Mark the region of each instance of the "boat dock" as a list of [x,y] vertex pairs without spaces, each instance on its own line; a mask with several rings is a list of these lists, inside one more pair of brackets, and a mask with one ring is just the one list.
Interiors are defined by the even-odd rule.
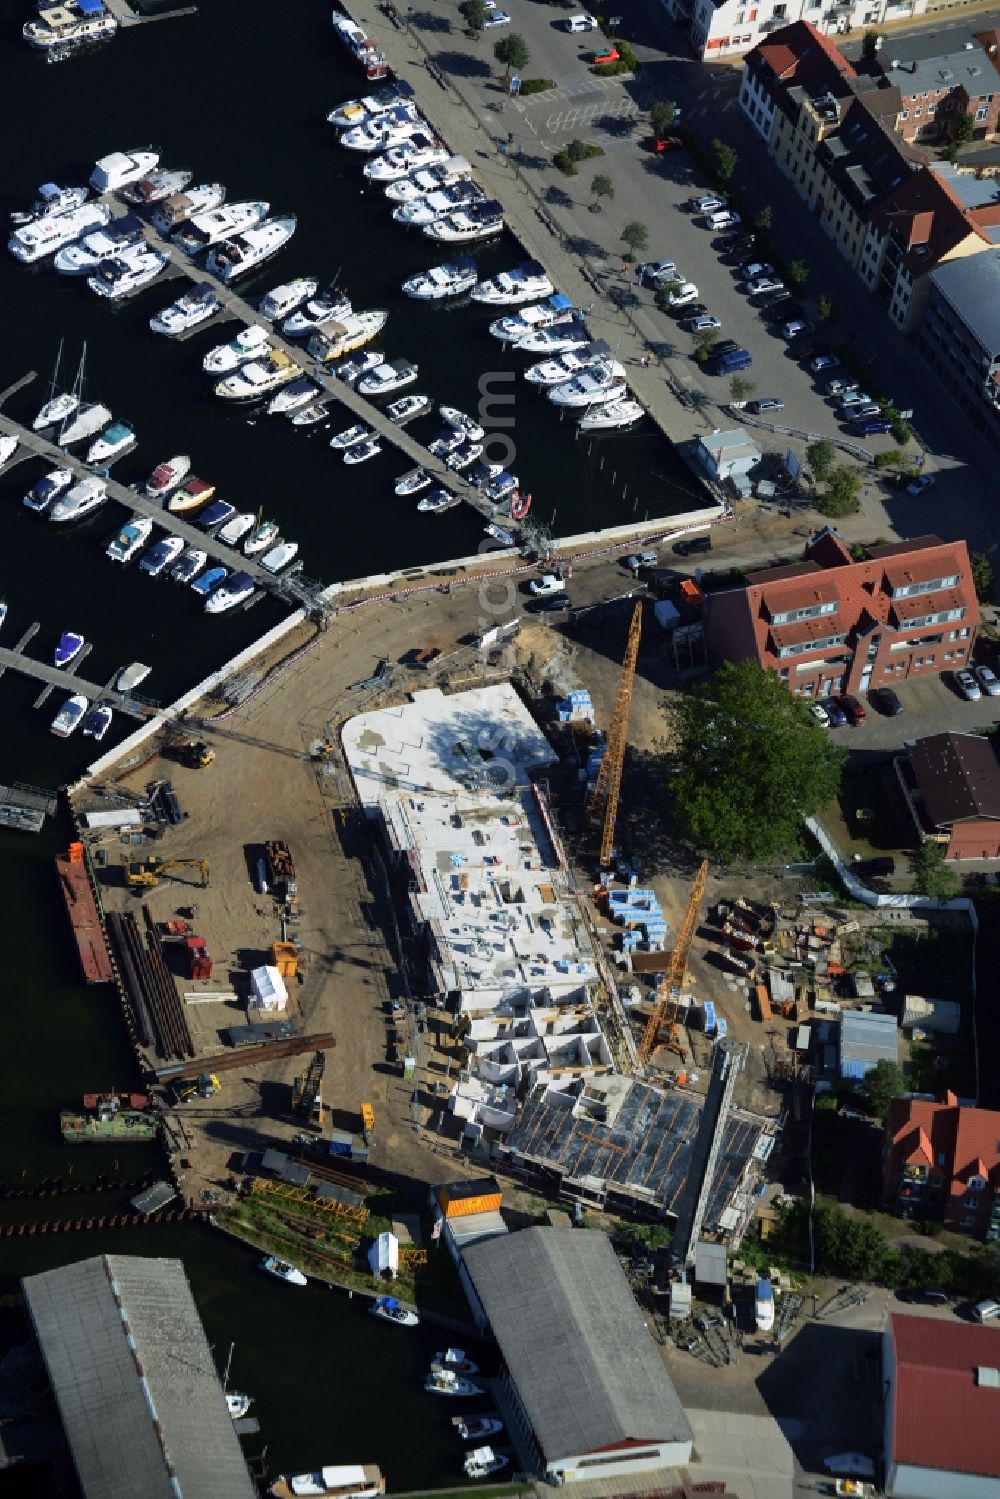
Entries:
[[26,655],[23,648],[42,627],[35,622],[14,648],[0,648],[0,674],[9,669],[45,684],[33,706],[40,708],[54,689],[61,688],[68,693],[79,693],[92,701],[105,700],[113,707],[136,718],[146,718],[156,711],[149,704],[100,684],[81,679],[75,673],[90,648],[87,644],[67,668],[59,668]]
[[0,784],[0,825],[11,827],[22,831],[40,832],[47,816],[54,814],[57,806],[57,797],[53,792],[18,782],[8,785]]
[[146,15],[137,13],[126,0],[105,0],[106,8],[119,22],[122,27],[128,27],[147,24],[197,14],[198,7],[192,5]]
[[[86,641],[73,660],[63,669],[53,667],[53,672],[58,672],[61,677],[74,677],[79,667],[92,650],[92,643]],[[43,677],[42,680],[47,682],[32,705],[36,709],[40,709],[57,686],[62,685],[61,681],[47,679]]]

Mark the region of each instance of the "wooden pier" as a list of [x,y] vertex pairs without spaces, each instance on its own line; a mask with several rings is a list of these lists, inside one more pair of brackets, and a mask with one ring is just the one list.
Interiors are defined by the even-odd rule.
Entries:
[[0,648],[0,674],[9,669],[45,684],[33,706],[40,708],[54,689],[61,688],[70,693],[79,693],[92,701],[103,700],[123,712],[137,718],[147,718],[154,710],[147,704],[105,686],[79,678],[75,672],[91,648],[86,644],[72,663],[66,668],[60,668],[24,654],[24,648],[42,627],[35,622],[14,648]]
[[106,0],[106,7],[115,17],[122,27],[138,26],[197,14],[198,7],[193,5],[145,15],[136,12],[126,0]]

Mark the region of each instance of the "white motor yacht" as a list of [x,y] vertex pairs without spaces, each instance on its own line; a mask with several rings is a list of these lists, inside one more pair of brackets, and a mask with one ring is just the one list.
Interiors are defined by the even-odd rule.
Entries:
[[189,455],[183,454],[174,456],[156,467],[139,491],[150,498],[163,500],[179,486],[190,472],[192,460]]
[[380,154],[365,163],[364,175],[374,182],[388,183],[409,175],[418,170],[443,163],[449,156],[447,149],[431,134],[420,131],[402,144]]
[[307,406],[319,394],[319,388],[312,380],[305,376],[301,376],[282,388],[269,402],[267,408],[267,415],[282,415],[289,416]]
[[185,546],[184,540],[180,536],[170,535],[153,544],[140,559],[139,568],[150,576],[157,576],[177,561]]
[[357,381],[356,390],[369,398],[394,393],[414,383],[418,377],[418,366],[403,358],[392,362],[385,362]]
[[75,475],[69,469],[53,469],[33,485],[23,498],[23,503],[26,507],[39,513],[45,511],[51,503],[59,497],[73,482]]
[[460,434],[463,438],[476,442],[481,442],[485,434],[485,430],[479,422],[457,408],[446,405],[441,405],[438,410],[442,418],[453,431]]
[[447,456],[446,462],[448,467],[456,472],[463,472],[480,458],[484,450],[483,444],[463,439],[461,443]]
[[383,150],[400,145],[412,138],[415,134],[426,131],[427,126],[413,103],[400,103],[372,120],[350,128],[340,136],[340,145],[350,150],[366,153]]
[[423,468],[417,467],[400,476],[394,483],[394,493],[399,496],[406,496],[418,493],[431,485],[432,479]]
[[135,444],[135,431],[130,423],[120,420],[112,423],[94,440],[87,452],[85,462],[98,466],[108,463],[132,448]]
[[114,192],[125,185],[136,181],[150,173],[158,166],[159,154],[147,148],[124,152],[113,152],[97,161],[89,179],[91,188],[97,193]]
[[208,558],[207,552],[197,547],[188,547],[170,569],[169,576],[173,581],[183,584],[191,583],[206,565]]
[[81,275],[94,272],[103,261],[123,252],[145,244],[145,230],[140,221],[133,215],[127,215],[115,220],[110,221],[107,227],[95,230],[57,252],[53,264],[58,273],[66,275]]
[[272,1499],[312,1499],[315,1495],[326,1499],[376,1499],[385,1493],[386,1482],[378,1465],[356,1465],[324,1466],[318,1470],[288,1476],[280,1475],[267,1491]]
[[467,1378],[457,1374],[451,1370],[432,1370],[425,1379],[424,1388],[427,1392],[453,1397],[467,1397],[484,1394],[482,1388]]
[[333,373],[346,384],[354,384],[364,375],[384,362],[385,356],[381,351],[367,350],[346,359],[335,365]]
[[422,513],[433,513],[445,510],[457,503],[457,498],[444,488],[436,488],[418,502],[417,510]]
[[169,197],[181,194],[189,186],[194,173],[185,169],[158,168],[125,187],[121,193],[121,198],[140,206],[152,206]]
[[166,507],[171,513],[180,514],[193,512],[208,504],[215,492],[216,485],[195,475],[188,474],[179,486],[174,486],[166,502]]
[[492,1447],[487,1445],[473,1450],[466,1457],[464,1463],[464,1470],[469,1478],[484,1478],[502,1470],[507,1466],[510,1460],[508,1456],[495,1453]]
[[335,435],[329,442],[331,449],[342,452],[372,437],[372,430],[364,424],[355,424]]
[[109,408],[100,403],[91,403],[78,406],[75,413],[61,426],[54,440],[61,447],[68,447],[93,436],[98,432],[111,420],[112,414]]
[[174,231],[172,238],[187,254],[194,255],[235,235],[245,232],[264,221],[271,205],[264,201],[242,201],[223,205],[192,215]]
[[211,250],[206,261],[206,269],[226,284],[261,267],[281,251],[296,232],[297,220],[295,214],[265,220],[244,233],[233,236]]
[[14,435],[0,435],[0,470],[4,467],[14,455],[19,445],[19,439]]
[[278,525],[274,520],[262,519],[257,524],[244,542],[242,549],[245,555],[252,556],[268,549],[278,544],[279,538]]
[[207,321],[220,309],[222,303],[217,290],[212,283],[205,281],[196,283],[176,300],[151,318],[149,324],[152,331],[174,338]]
[[527,367],[523,377],[533,385],[545,387],[558,385],[584,371],[596,362],[611,356],[610,346],[604,340],[595,340],[549,359],[540,361]]
[[278,573],[290,564],[299,551],[298,543],[285,541],[276,545],[264,553],[260,560],[260,566],[270,573]]
[[403,425],[410,421],[428,413],[433,409],[433,403],[427,395],[412,393],[392,402],[385,409],[385,415],[392,421],[398,425]]
[[385,196],[393,203],[403,204],[471,178],[473,169],[467,159],[457,155],[436,166],[419,170],[406,177],[390,183],[385,189]]
[[360,464],[380,455],[382,451],[380,443],[375,438],[368,438],[352,446],[343,453],[343,462],[347,465],[351,466]]
[[255,512],[242,512],[235,515],[224,524],[217,533],[217,539],[227,545],[235,547],[255,525],[256,519]]
[[591,341],[583,321],[582,314],[568,321],[532,331],[518,341],[516,345],[518,352],[539,354],[549,356],[579,348]]
[[436,222],[460,209],[485,200],[485,191],[481,186],[471,181],[462,181],[398,206],[392,212],[393,220],[413,227],[422,227]]
[[37,19],[26,22],[22,27],[22,37],[32,49],[46,53],[51,60],[70,54],[77,48],[107,40],[114,36],[118,28],[118,19],[103,7],[94,13],[84,13],[67,5],[42,8]]
[[486,239],[500,233],[503,228],[503,206],[495,199],[470,205],[424,226],[422,232],[431,239],[445,243],[468,243]]
[[285,319],[281,330],[286,338],[304,337],[328,320],[344,318],[353,310],[350,300],[338,291],[335,286],[331,286],[318,297],[312,298]]
[[371,83],[385,78],[389,70],[387,58],[375,42],[367,35],[362,27],[340,11],[335,10],[332,14],[332,20],[334,36],[353,63]]
[[52,721],[50,728],[52,733],[59,737],[68,737],[75,731],[82,721],[89,708],[89,699],[82,694],[74,694],[65,700]]
[[93,738],[99,742],[104,738],[113,719],[113,707],[109,702],[100,701],[92,706],[85,716],[80,730],[84,736]]
[[306,427],[327,421],[329,413],[325,402],[314,402],[303,408],[297,410],[290,415],[291,425],[299,427]]
[[522,339],[535,332],[567,322],[575,315],[574,303],[562,294],[555,294],[543,301],[525,307],[519,312],[498,318],[489,325],[490,334],[502,342],[517,345]]
[[262,297],[258,305],[259,315],[269,321],[274,322],[289,315],[314,296],[319,284],[316,279],[300,277],[276,287]]
[[278,349],[268,354],[266,359],[252,361],[217,383],[214,388],[214,394],[221,399],[232,402],[243,402],[261,399],[272,391],[298,377],[301,372],[298,365],[282,350]]
[[156,250],[143,248],[126,252],[100,264],[96,273],[87,277],[87,284],[94,293],[107,300],[118,300],[147,286],[167,268],[170,260],[166,253]]
[[88,477],[78,481],[49,507],[48,515],[50,522],[61,523],[77,521],[82,519],[104,504],[107,498],[107,485],[105,480],[94,477]]
[[324,364],[341,358],[364,346],[380,333],[388,317],[388,312],[383,309],[373,309],[357,313],[352,313],[339,320],[327,323],[310,337],[307,348],[310,355]]
[[129,694],[138,686],[150,676],[152,668],[144,663],[137,661],[128,664],[120,669],[114,680],[114,689],[120,693]]
[[401,288],[407,296],[419,300],[443,300],[463,296],[477,285],[478,272],[475,260],[470,256],[462,256],[453,261],[423,271],[405,280]]
[[34,263],[54,253],[89,231],[106,225],[110,218],[110,210],[107,205],[97,202],[87,202],[66,212],[43,216],[15,230],[8,242],[9,252],[24,263]]
[[326,117],[327,121],[337,129],[346,130],[377,116],[392,108],[399,103],[412,99],[414,95],[413,86],[404,80],[397,80],[386,85],[367,96],[346,101],[329,112]]
[[243,571],[236,571],[207,597],[204,608],[207,613],[216,614],[225,612],[247,602],[256,592],[255,582],[252,576]]
[[12,224],[20,226],[39,218],[63,213],[80,206],[89,198],[89,188],[85,186],[61,187],[51,181],[40,185],[37,197],[28,210],[12,212],[10,216]]
[[634,426],[643,419],[645,413],[643,408],[635,399],[622,398],[590,406],[584,411],[579,424],[582,430],[620,430]]
[[161,234],[170,235],[192,217],[209,212],[219,207],[226,201],[226,187],[220,183],[208,183],[189,188],[184,192],[171,195],[158,203],[151,216],[151,223]]
[[485,304],[503,306],[520,305],[551,296],[554,288],[543,267],[537,261],[528,260],[511,270],[500,273],[489,280],[481,282],[472,293],[472,299]]
[[112,560],[123,563],[128,563],[148,540],[153,530],[153,523],[152,519],[134,513],[128,523],[124,525],[106,547],[106,555]]
[[596,363],[584,372],[561,384],[550,388],[547,392],[548,399],[552,404],[562,407],[584,407],[595,403],[621,399],[627,395],[623,366],[618,361],[609,360]]
[[207,352],[203,358],[202,367],[205,372],[214,375],[226,374],[253,359],[261,357],[271,346],[271,337],[267,330],[259,325],[254,324],[243,328],[230,342],[216,346]]
[[495,1435],[503,1431],[504,1423],[499,1417],[483,1416],[471,1416],[457,1421],[457,1431],[462,1440],[469,1441],[480,1440],[485,1437]]
[[465,439],[461,433],[450,428],[438,433],[427,445],[429,452],[439,459],[444,460],[454,451],[458,448]]

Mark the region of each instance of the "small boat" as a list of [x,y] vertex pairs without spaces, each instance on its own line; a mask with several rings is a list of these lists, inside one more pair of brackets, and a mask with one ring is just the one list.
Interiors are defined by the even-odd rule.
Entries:
[[298,554],[299,547],[298,543],[285,541],[276,545],[263,554],[260,560],[260,566],[267,571],[275,574],[283,570],[294,558]]
[[349,299],[337,290],[336,286],[330,286],[320,296],[311,298],[283,321],[282,332],[285,337],[292,339],[308,335],[324,322],[345,317],[353,310]]
[[114,681],[115,690],[123,694],[129,694],[150,675],[152,668],[142,662],[134,662],[122,668],[118,673]]
[[333,373],[346,384],[354,384],[360,378],[383,363],[385,358],[381,351],[367,350],[342,361],[334,367]]
[[158,168],[125,187],[120,194],[122,198],[137,205],[147,207],[158,203],[167,198],[184,192],[192,180],[193,172],[183,169]]
[[42,407],[32,422],[33,431],[41,431],[50,426],[61,424],[76,411],[79,405],[79,397],[70,391],[58,394],[54,394]]
[[63,214],[83,205],[89,197],[89,188],[85,186],[62,188],[51,181],[40,185],[37,197],[27,211],[11,213],[10,220],[17,227],[46,216]]
[[175,228],[172,237],[173,241],[188,254],[193,256],[205,249],[223,242],[231,237],[249,230],[263,221],[269,212],[270,204],[264,201],[243,201],[217,206],[194,214]]
[[379,81],[387,76],[389,69],[387,58],[376,42],[367,35],[361,27],[347,16],[338,11],[333,11],[333,27],[335,38],[354,64],[364,75],[368,81]]
[[396,481],[394,487],[394,494],[401,496],[405,496],[417,493],[426,488],[433,482],[431,478],[422,467],[417,467],[400,476]]
[[484,1394],[483,1390],[469,1379],[450,1370],[432,1370],[427,1376],[424,1383],[424,1389],[428,1392],[450,1397],[469,1397]]
[[202,597],[206,597],[227,578],[228,571],[225,567],[215,566],[200,574],[190,585],[195,593]]
[[385,1492],[385,1480],[378,1465],[344,1465],[340,1466],[325,1466],[318,1470],[289,1476],[280,1475],[267,1491],[275,1499],[304,1499],[308,1496],[325,1496],[329,1499],[376,1499]]
[[87,278],[87,285],[97,295],[107,300],[119,300],[147,286],[169,266],[169,257],[166,253],[151,249],[136,247],[100,263],[96,272]]
[[6,465],[13,456],[16,451],[19,444],[19,440],[16,436],[8,435],[0,435],[0,468]]
[[249,600],[257,590],[252,576],[242,571],[236,571],[206,599],[205,608],[206,612],[214,614],[223,613]]
[[258,310],[260,316],[271,322],[288,316],[316,294],[319,282],[315,279],[300,277],[276,287],[260,299]]
[[414,92],[412,85],[403,80],[395,80],[368,96],[346,101],[329,112],[326,117],[328,123],[341,130],[350,128],[391,108],[398,103],[413,98]]
[[65,469],[54,469],[35,483],[24,497],[23,502],[26,507],[37,512],[42,512],[71,485],[75,477],[72,471]]
[[423,513],[432,513],[446,509],[457,502],[456,497],[444,488],[436,488],[418,502],[417,510]]
[[204,281],[196,283],[185,293],[150,319],[149,324],[152,331],[171,337],[177,336],[205,322],[221,308],[221,298],[212,283]]
[[487,239],[502,232],[504,223],[502,205],[496,200],[487,200],[460,209],[423,227],[422,234],[436,241],[446,243],[468,243]]
[[213,389],[216,397],[234,403],[243,403],[262,399],[271,392],[297,378],[301,373],[300,368],[283,349],[276,349],[266,355],[265,359],[255,359],[243,365],[232,374],[217,382]]
[[215,500],[204,509],[199,515],[196,523],[206,531],[211,530],[227,522],[237,514],[235,506],[225,501]]
[[774,1293],[771,1281],[766,1278],[760,1278],[756,1284],[754,1309],[757,1329],[764,1333],[773,1329],[775,1316]]
[[61,447],[68,447],[93,436],[112,419],[111,410],[99,402],[78,406],[76,412],[62,427],[54,440]]
[[518,353],[535,353],[548,356],[576,349],[590,342],[590,336],[582,320],[582,314],[566,322],[561,322],[557,325],[536,330],[519,340],[516,346]]
[[457,1424],[457,1431],[462,1440],[479,1440],[485,1437],[498,1434],[504,1429],[504,1423],[500,1418],[487,1416],[476,1416],[460,1419]]
[[330,440],[329,446],[334,450],[345,451],[351,447],[371,437],[372,433],[371,429],[362,424],[356,424],[336,435]]
[[139,563],[140,570],[155,578],[177,560],[184,548],[185,543],[180,536],[168,536],[155,543],[144,553]]
[[484,451],[483,444],[463,441],[448,456],[446,460],[447,466],[454,471],[463,472],[479,459]]
[[216,485],[196,476],[190,476],[179,487],[175,487],[167,502],[167,510],[173,513],[187,513],[199,509],[211,499],[215,492]]
[[85,716],[81,726],[81,731],[84,736],[93,738],[99,742],[104,738],[113,718],[113,707],[108,703],[102,701],[94,705]]
[[516,538],[511,531],[495,522],[491,522],[484,529],[485,533],[495,539],[504,547],[512,547],[516,545]]
[[236,513],[224,524],[217,534],[217,539],[227,545],[236,547],[246,534],[253,529],[256,518],[253,512]]
[[266,329],[254,324],[244,328],[229,342],[215,346],[203,356],[202,367],[207,374],[220,375],[233,371],[271,348],[271,336]]
[[525,493],[516,492],[511,502],[510,511],[511,518],[516,521],[523,521],[530,512],[533,497],[530,492]]
[[481,442],[485,434],[485,430],[480,423],[457,408],[441,404],[438,409],[443,420],[456,432],[474,442]]
[[563,294],[555,294],[545,300],[522,308],[520,312],[504,316],[493,321],[489,326],[490,334],[502,342],[515,345],[530,334],[565,323],[572,319],[576,312],[573,302]]
[[294,1286],[305,1286],[308,1278],[300,1271],[288,1263],[273,1256],[268,1256],[260,1262],[260,1269],[267,1273]]
[[427,445],[428,449],[435,457],[445,461],[449,455],[459,447],[464,440],[463,435],[453,429],[447,429],[437,434]]
[[291,417],[292,426],[304,427],[324,421],[329,415],[325,402],[316,402],[305,408],[297,410]]
[[628,393],[622,365],[616,361],[608,361],[593,366],[582,374],[547,390],[547,398],[552,404],[564,408],[580,408],[627,398]]
[[370,1303],[368,1309],[370,1314],[399,1326],[411,1327],[418,1326],[420,1319],[418,1313],[412,1309],[402,1304],[396,1297],[380,1296]]
[[126,185],[137,181],[151,172],[158,166],[159,154],[147,148],[121,152],[113,152],[97,161],[89,179],[90,187],[98,194],[113,192]]
[[539,361],[529,366],[524,372],[524,377],[529,383],[544,387],[558,385],[585,371],[597,362],[611,357],[611,348],[604,340],[596,340],[545,360]]
[[135,433],[131,424],[120,420],[111,424],[91,445],[86,454],[86,463],[96,465],[105,464],[123,454],[135,445]]
[[83,694],[74,694],[66,699],[56,714],[50,726],[50,731],[58,737],[69,737],[81,723],[89,708],[89,700]]
[[79,655],[85,643],[85,639],[81,634],[71,631],[65,631],[61,635],[53,655],[54,665],[58,668],[63,669],[67,666]]
[[351,447],[344,452],[343,462],[348,465],[356,465],[367,461],[381,454],[382,449],[378,441],[373,438],[364,440],[356,445]]
[[184,192],[172,195],[160,201],[156,206],[150,220],[154,228],[167,237],[191,218],[218,208],[226,201],[226,187],[219,183],[209,183],[187,188]]
[[318,393],[319,387],[308,377],[303,376],[292,381],[281,389],[277,393],[269,402],[266,409],[268,415],[291,415],[310,403]]
[[24,263],[34,263],[51,255],[89,231],[106,225],[110,218],[110,210],[107,205],[95,202],[86,202],[67,212],[44,215],[16,229],[7,243],[11,254]]
[[489,1445],[474,1450],[466,1456],[463,1467],[468,1478],[485,1478],[501,1470],[507,1466],[510,1460],[507,1456],[495,1453]]
[[582,430],[619,430],[633,426],[642,420],[645,414],[643,407],[634,399],[618,399],[606,403],[592,405],[586,409],[579,423]]
[[151,499],[163,499],[179,486],[190,472],[191,458],[187,455],[177,455],[157,466],[139,491]]
[[359,393],[373,398],[394,392],[416,382],[419,367],[404,358],[391,362],[384,362],[358,380],[356,387]]
[[479,283],[472,292],[472,300],[490,305],[520,305],[550,296],[554,291],[552,284],[540,263],[529,259],[510,271],[502,272],[491,279]]
[[104,479],[89,477],[78,481],[62,496],[54,502],[48,512],[49,522],[60,523],[74,522],[82,519],[104,504],[107,499],[107,485]]
[[486,196],[485,190],[475,182],[461,181],[450,186],[398,206],[393,210],[392,217],[394,221],[412,227],[422,227],[432,224],[461,209],[484,200]]
[[315,359],[323,363],[331,363],[363,347],[380,333],[388,318],[388,311],[383,309],[371,309],[361,312],[352,312],[341,320],[333,320],[316,329],[308,340],[307,351]]
[[419,300],[441,300],[457,298],[469,292],[477,285],[478,271],[475,259],[467,255],[416,274],[403,282],[402,289],[407,296]]
[[250,556],[265,550],[277,543],[279,531],[278,524],[272,520],[260,520],[243,543],[243,551],[245,555]]
[[364,176],[374,182],[387,183],[403,178],[420,169],[440,164],[448,159],[449,153],[440,141],[427,131],[416,133],[403,143],[380,154],[365,163],[363,170]]
[[123,563],[128,563],[149,539],[153,528],[153,520],[139,515],[133,515],[130,521],[122,528],[106,547],[106,555],[112,560]]
[[427,395],[413,393],[390,403],[385,409],[386,416],[396,424],[402,425],[433,410],[433,403]]
[[368,154],[402,145],[418,133],[427,130],[426,123],[412,101],[398,104],[375,119],[355,126],[342,133],[338,144],[347,149]]
[[409,176],[389,184],[384,190],[386,198],[393,203],[405,204],[463,181],[469,180],[472,176],[472,169],[468,160],[461,156],[453,156],[440,165],[416,171]]
[[225,1396],[229,1415],[235,1421],[243,1419],[249,1412],[252,1401],[252,1397],[237,1391],[227,1391]]
[[459,1374],[470,1375],[478,1373],[478,1367],[475,1363],[468,1359],[463,1349],[449,1348],[442,1352],[435,1353],[432,1363],[432,1369],[450,1369]]
[[199,548],[188,547],[170,570],[169,575],[171,580],[182,584],[189,583],[202,571],[208,561],[207,552]]
[[133,214],[109,222],[107,227],[97,229],[58,251],[53,262],[54,269],[62,275],[82,275],[95,272],[103,261],[123,252],[146,245],[144,226]]
[[297,220],[295,214],[264,220],[244,233],[232,236],[211,250],[206,261],[206,270],[227,284],[265,264],[282,250],[296,232]]
[[485,479],[480,488],[485,498],[494,504],[498,504],[519,488],[519,480],[516,475],[504,470],[498,475],[492,475]]

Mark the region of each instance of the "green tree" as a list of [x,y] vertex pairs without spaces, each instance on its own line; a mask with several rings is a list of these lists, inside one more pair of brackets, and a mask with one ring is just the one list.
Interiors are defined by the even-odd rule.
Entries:
[[718,331],[709,329],[695,334],[694,338],[695,360],[699,363],[706,363],[709,359],[716,344],[719,340]]
[[739,159],[735,150],[719,138],[711,140],[708,152],[709,170],[714,180],[724,189],[728,187],[733,175]]
[[578,138],[574,138],[568,144],[565,150],[572,161],[577,162],[581,161],[587,158],[588,154],[587,144]]
[[623,227],[620,236],[622,242],[626,245],[631,257],[646,250],[649,240],[649,232],[647,226],[640,221],[628,221]]
[[462,0],[460,10],[470,30],[481,31],[489,13],[483,0]]
[[789,286],[797,293],[801,293],[810,275],[810,269],[807,263],[801,259],[794,259],[787,267],[785,278]]
[[902,1095],[905,1090],[905,1081],[900,1067],[893,1061],[881,1059],[864,1076],[856,1089],[872,1114],[884,1121],[887,1117],[892,1100]]
[[817,311],[822,321],[832,326],[839,320],[839,308],[835,298],[823,292],[817,299]]
[[662,310],[667,310],[672,304],[672,300],[679,292],[684,283],[682,277],[673,277],[668,280],[657,282],[654,294],[656,305]]
[[961,883],[959,876],[947,865],[944,846],[932,840],[924,840],[910,859],[910,867],[917,893],[935,900],[949,900],[958,893]]
[[726,662],[710,680],[667,706],[676,774],[670,782],[675,816],[684,835],[692,844],[724,862],[771,860],[796,847],[800,840],[802,819],[833,799],[838,790],[844,753],[814,722],[805,703],[792,695],[780,678],[749,660]]
[[736,373],[730,380],[730,398],[732,403],[737,404],[747,401],[753,394],[756,388],[755,382]]
[[968,144],[973,139],[975,124],[974,118],[970,113],[959,116],[955,121],[952,130],[947,153],[948,159],[953,162],[957,159],[962,147]]
[[755,229],[763,233],[768,231],[772,227],[773,217],[773,209],[768,205],[764,205],[754,214],[753,223]]
[[526,67],[530,60],[530,50],[523,36],[515,32],[511,33],[497,41],[494,47],[494,57],[505,66],[507,78],[514,69],[520,71]]
[[666,136],[674,122],[676,115],[676,105],[670,100],[659,100],[654,103],[649,112],[650,123],[656,139],[661,139]]
[[837,451],[833,442],[828,439],[821,439],[809,445],[806,451],[806,457],[815,480],[821,483],[827,480],[833,471],[836,464]]
[[877,30],[871,29],[864,32],[862,43],[862,55],[867,60],[872,60],[876,57],[879,50],[880,34]]
[[981,602],[990,602],[992,598],[994,579],[994,567],[988,554],[980,552],[972,554],[970,558],[971,572],[977,598]]
[[604,173],[597,173],[591,181],[591,211],[601,212],[601,199],[606,198],[611,202],[615,197],[615,186],[611,176]]
[[852,469],[840,465],[829,476],[825,491],[818,501],[817,506],[823,514],[829,517],[836,517],[854,513],[858,507],[858,496],[862,482],[860,476]]
[[888,1248],[885,1238],[877,1227],[861,1218],[850,1217],[838,1208],[822,1207],[815,1212],[814,1221],[817,1268],[824,1272],[860,1281],[876,1281],[885,1279],[890,1258],[897,1258]]

